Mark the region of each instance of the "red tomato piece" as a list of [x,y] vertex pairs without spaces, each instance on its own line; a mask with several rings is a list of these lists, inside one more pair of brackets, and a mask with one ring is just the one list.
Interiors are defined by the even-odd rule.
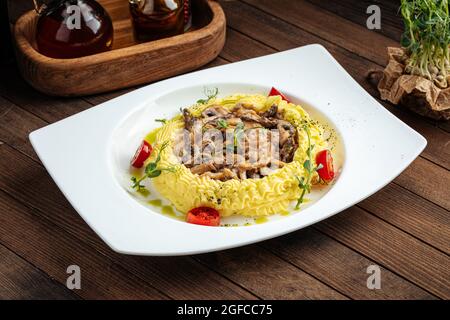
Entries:
[[290,101],[283,95],[285,94],[283,94],[276,89],[277,88],[272,87],[269,93],[269,96],[274,96],[278,95],[281,96],[282,100],[283,100],[289,103]]
[[131,162],[131,165],[136,168],[142,168],[142,165],[143,167],[145,161],[149,158],[153,150],[151,144],[144,140],[139,147],[136,152]]
[[330,151],[328,150],[323,150],[319,152],[318,152],[316,156],[316,164],[318,165],[322,165],[322,168],[318,169],[317,171],[320,177],[321,178],[327,182],[333,180],[335,175],[333,161],[332,155]]
[[216,209],[208,207],[199,207],[190,210],[187,215],[186,220],[188,223],[206,226],[219,226],[220,224],[220,215],[218,211]]

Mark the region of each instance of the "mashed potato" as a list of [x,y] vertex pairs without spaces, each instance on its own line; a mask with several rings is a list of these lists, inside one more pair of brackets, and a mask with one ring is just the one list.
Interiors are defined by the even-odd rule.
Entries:
[[[285,165],[269,175],[259,179],[233,179],[225,181],[215,180],[209,177],[193,174],[187,167],[180,163],[179,159],[173,154],[173,146],[175,142],[176,132],[184,127],[184,122],[181,114],[168,121],[154,133],[156,147],[169,140],[169,145],[161,154],[161,167],[175,167],[175,172],[164,172],[158,177],[152,180],[154,187],[166,198],[172,202],[176,209],[184,213],[195,207],[206,206],[216,208],[222,217],[233,215],[254,216],[265,216],[286,211],[291,203],[299,198],[301,192],[296,177],[305,177],[305,170],[303,165],[307,157],[308,140],[304,125],[309,127],[311,142],[314,147],[312,151],[312,159],[314,159],[317,152],[327,148],[327,143],[323,138],[323,133],[321,128],[312,122],[309,116],[301,106],[285,102],[278,96],[267,97],[262,95],[245,95],[237,94],[221,99],[214,99],[205,104],[197,104],[188,109],[194,115],[200,115],[202,111],[213,105],[220,105],[228,109],[234,108],[237,103],[252,104],[257,111],[265,111],[275,104],[283,112],[285,120],[290,122],[297,129],[299,147],[295,152],[293,161]],[[318,180],[317,173],[314,173],[314,181]],[[147,162],[155,160],[153,155]]]

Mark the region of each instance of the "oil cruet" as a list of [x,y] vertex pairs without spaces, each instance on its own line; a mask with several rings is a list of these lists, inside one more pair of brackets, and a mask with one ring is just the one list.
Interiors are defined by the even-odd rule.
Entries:
[[135,37],[136,40],[141,42],[155,40],[181,34],[184,32],[185,20],[185,9],[183,0],[129,0],[130,9]]
[[53,0],[46,4],[40,4],[38,0],[34,0],[35,8],[39,16],[36,28],[36,43],[38,51],[44,55],[54,58],[75,58],[94,54],[106,51],[111,50],[113,41],[113,27],[111,19],[107,12],[97,1],[91,0]]

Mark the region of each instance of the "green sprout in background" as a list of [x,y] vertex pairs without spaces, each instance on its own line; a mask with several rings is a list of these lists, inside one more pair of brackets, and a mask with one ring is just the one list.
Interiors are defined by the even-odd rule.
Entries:
[[447,79],[450,74],[450,57],[449,53],[450,37],[450,25],[449,0],[401,0],[401,13],[403,17],[405,26],[405,33],[403,34],[401,44],[407,49],[409,57],[405,70],[409,74],[421,76],[438,84],[442,89],[450,86]]

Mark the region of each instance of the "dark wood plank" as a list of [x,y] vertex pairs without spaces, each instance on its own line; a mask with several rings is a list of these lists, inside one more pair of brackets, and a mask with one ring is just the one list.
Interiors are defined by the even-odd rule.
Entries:
[[[14,251],[28,261],[35,265],[62,284],[65,284],[68,276],[66,272],[67,267],[74,264],[81,267],[81,290],[77,290],[77,294],[84,298],[97,299],[105,298],[130,299],[158,299],[167,298],[151,287],[122,271],[120,267],[112,261],[94,253],[78,239],[68,235],[52,225],[35,216],[30,209],[20,204],[4,192],[0,192],[0,210],[2,214],[0,218],[0,242]],[[5,149],[4,144],[0,149]]]
[[274,256],[268,251],[264,250],[254,245],[226,251],[198,256],[197,259],[206,263],[225,275],[229,278],[243,286],[260,297],[266,299],[287,299],[291,300],[304,299],[345,299],[346,297],[331,289],[326,285],[322,283],[303,271],[298,269],[279,258]]
[[400,1],[384,0],[360,0],[356,1],[352,0],[342,0],[338,1],[328,0],[307,0],[323,10],[329,11],[341,17],[349,20],[366,29],[366,22],[369,15],[365,12],[370,5],[376,5],[380,7],[381,11],[381,30],[372,30],[372,32],[380,33],[398,42],[399,42],[403,31],[403,24],[399,13]]
[[324,10],[320,10],[315,6],[303,0],[294,1],[286,0],[279,0],[275,2],[268,0],[242,0],[267,12],[304,30],[321,38],[366,58],[383,66],[386,61],[386,47],[398,45],[398,42],[355,24],[345,19]]
[[436,167],[436,165],[425,159],[419,158],[411,164],[395,181],[409,190],[416,193],[450,211],[450,199],[449,195],[450,177],[450,171]]
[[20,108],[1,97],[0,98],[0,141],[9,141],[13,147],[27,154],[36,159],[38,158],[28,139],[29,133],[37,129],[46,125],[47,123],[39,118]]
[[318,232],[313,227],[298,231],[282,238],[272,240],[264,244],[273,252],[328,284],[355,299],[433,299],[433,296],[397,275],[382,267],[382,279],[381,290],[369,290],[367,287],[367,268],[371,265],[376,265],[377,263],[365,257],[332,239],[326,235]]
[[437,248],[445,253],[450,254],[450,215],[448,211],[417,195],[394,183],[391,183],[383,189],[367,199],[361,202],[360,206],[386,221],[394,225],[399,226],[403,230]]
[[83,97],[82,99],[86,101],[90,104],[94,106],[105,102],[127,93],[133,90],[139,88],[137,87],[135,88],[129,88],[115,91],[107,93],[100,94]]
[[446,121],[442,122],[438,124],[441,129],[445,130],[445,131],[450,133],[450,121]]
[[0,72],[0,95],[30,112],[36,115],[42,119],[49,122],[54,122],[62,119],[68,116],[82,111],[93,106],[91,104],[81,99],[75,98],[58,98],[47,96],[32,89],[20,76],[16,66],[12,65],[7,65],[2,68],[2,72]]
[[[23,155],[8,153],[5,158],[12,158],[11,162],[18,163],[11,171],[0,170],[0,176],[5,182],[4,186],[0,183],[0,187],[20,200],[42,211],[41,215],[45,218],[50,214],[52,221],[74,235],[83,239],[104,254],[109,256],[117,262],[138,275],[145,277],[149,273],[153,274],[159,278],[164,278],[167,274],[155,274],[155,270],[145,267],[150,258],[125,259],[119,255],[113,255],[73,211],[62,196],[44,170]],[[274,293],[267,295],[272,291],[270,282],[255,281],[246,278],[242,270],[225,266],[218,266],[214,254],[204,255],[206,263],[209,267],[223,274],[228,278],[255,292],[259,297],[272,298]],[[334,262],[321,253],[321,243],[325,241],[325,247],[330,247],[329,243],[335,241],[328,237],[318,235],[316,231],[311,231],[315,237],[317,250],[310,250],[302,253],[306,260],[310,259],[330,270],[334,269]],[[397,292],[393,290],[385,290],[382,295],[378,294],[378,297],[402,297],[407,296],[411,298],[426,296],[423,291],[399,277],[392,275],[391,280],[397,287],[408,288],[408,292]],[[374,293],[357,283],[346,284],[337,282],[339,291],[353,298],[360,297],[371,298],[375,297]],[[344,261],[346,272],[356,272],[363,261],[367,266],[374,263],[356,253],[347,254]],[[291,287],[297,290],[277,291],[278,297],[291,298],[302,295],[306,297],[311,295],[313,291],[298,287],[298,283]],[[284,266],[286,278],[295,279],[308,279],[308,283],[314,283],[310,277],[300,270],[294,271],[290,266]],[[161,259],[156,262],[152,261],[152,264],[158,264],[157,268],[161,270],[170,270],[170,276],[177,278],[177,270],[173,270],[173,262],[170,266],[170,261],[163,265],[165,261]],[[334,288],[337,281],[330,281],[315,269],[308,269],[308,272]],[[263,256],[260,248],[254,246],[255,254],[251,259],[252,263],[261,264],[262,262],[259,257]],[[281,261],[269,254],[265,254],[265,263],[271,265],[280,265]],[[332,291],[324,288],[323,284],[315,283],[320,290],[316,295],[323,294],[322,298],[330,297]],[[352,251],[336,242],[331,249],[343,252]],[[179,258],[176,265],[183,265],[185,270],[193,269]],[[32,182],[17,180],[18,176],[32,177]],[[345,280],[347,275],[337,272],[333,275]],[[16,134],[21,135],[21,130],[12,130]],[[46,190],[45,195],[34,190]],[[28,119],[24,114],[22,118],[25,123]],[[226,254],[234,255],[230,250]],[[163,284],[162,289],[169,290]],[[35,117],[29,113],[27,117]],[[307,241],[304,246],[310,246]],[[344,267],[339,272],[345,272]],[[16,190],[22,190],[18,194]],[[189,289],[195,291],[195,287]],[[312,284],[308,288],[312,288]]]
[[450,256],[436,250],[389,224],[382,222],[377,218],[357,207],[353,207],[316,225],[319,229],[357,251],[372,259],[388,269],[392,270],[437,296],[447,300],[450,296]]
[[59,283],[53,280],[46,274],[15,254],[4,246],[0,245],[0,299],[5,300],[40,299],[75,300],[80,299],[77,295]]

